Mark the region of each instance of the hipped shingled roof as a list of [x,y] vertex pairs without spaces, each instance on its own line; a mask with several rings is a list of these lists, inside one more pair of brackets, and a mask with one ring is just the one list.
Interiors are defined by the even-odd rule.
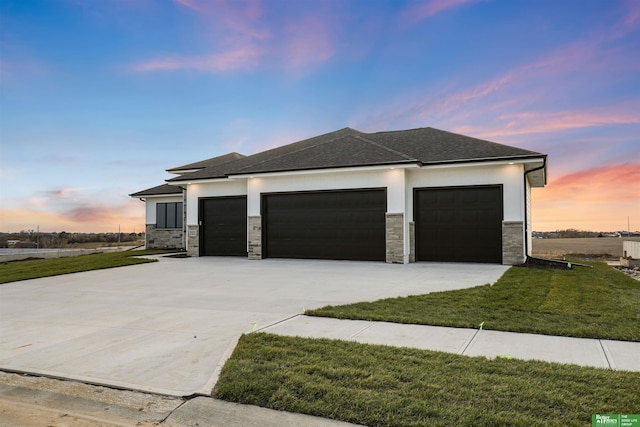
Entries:
[[[546,156],[540,153],[457,134],[428,127],[408,130],[371,133],[365,133],[347,127],[343,129],[290,144],[224,163],[212,164],[199,170],[167,180],[173,182],[223,178],[233,175],[240,175],[318,169],[384,165],[412,164],[425,165],[533,158]],[[186,165],[180,169],[188,169]]]
[[181,171],[185,171],[197,169],[200,170],[209,167],[213,167],[222,165],[238,159],[245,158],[246,156],[236,152],[232,152],[225,155],[219,156],[212,158],[169,169],[166,170],[171,173],[180,173]]
[[130,197],[143,197],[148,196],[171,195],[177,195],[182,194],[182,189],[178,186],[166,184],[163,184],[158,186],[147,189],[134,193],[130,194]]

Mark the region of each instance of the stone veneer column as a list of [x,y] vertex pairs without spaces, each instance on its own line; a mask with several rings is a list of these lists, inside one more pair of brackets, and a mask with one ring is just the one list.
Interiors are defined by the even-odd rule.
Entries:
[[386,263],[404,263],[404,215],[401,213],[385,213],[386,221]]
[[506,265],[517,265],[525,262],[524,241],[524,236],[523,221],[503,221],[502,226],[502,263]]
[[187,251],[188,255],[193,256],[199,256],[199,225],[188,225],[187,227],[188,239],[187,237],[188,244]]
[[262,259],[262,227],[261,216],[248,216],[248,259],[257,260]]
[[415,228],[415,221],[410,221],[409,224],[409,263],[415,263],[416,261]]

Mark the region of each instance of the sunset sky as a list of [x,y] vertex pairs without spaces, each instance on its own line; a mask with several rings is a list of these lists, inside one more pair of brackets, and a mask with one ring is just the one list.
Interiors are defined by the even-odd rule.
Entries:
[[549,185],[533,192],[533,229],[539,231],[573,228],[596,231],[626,230],[629,216],[632,230],[640,230],[640,1],[594,0],[387,0],[265,0],[261,1],[211,0],[1,0],[0,11],[0,232],[34,229],[71,232],[144,230],[144,203],[127,195],[165,182],[165,169],[235,151],[249,154],[348,126],[366,132],[405,129],[429,126],[549,154]]

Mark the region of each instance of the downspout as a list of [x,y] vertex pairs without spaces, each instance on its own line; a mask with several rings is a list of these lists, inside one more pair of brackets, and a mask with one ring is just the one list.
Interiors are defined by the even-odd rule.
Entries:
[[[530,173],[541,170],[546,168],[546,161],[547,157],[545,155],[543,158],[543,162],[542,166],[535,168],[525,172],[523,176],[524,194],[524,238],[525,258],[525,262],[530,255],[528,252],[528,224],[527,217],[528,219],[527,208],[527,175]],[[545,175],[545,185],[546,183],[546,173]]]

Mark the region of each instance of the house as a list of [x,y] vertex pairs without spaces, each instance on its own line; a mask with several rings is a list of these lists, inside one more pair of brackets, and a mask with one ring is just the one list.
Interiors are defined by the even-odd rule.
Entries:
[[345,128],[340,130],[247,156],[233,153],[167,170],[176,175],[160,186],[130,194],[146,202],[147,247],[169,247],[185,249],[192,256],[246,256],[250,259],[290,258],[363,260],[403,263],[422,261],[478,262],[512,264],[523,263],[531,249],[531,188],[546,185],[546,155],[432,128],[370,133]]

